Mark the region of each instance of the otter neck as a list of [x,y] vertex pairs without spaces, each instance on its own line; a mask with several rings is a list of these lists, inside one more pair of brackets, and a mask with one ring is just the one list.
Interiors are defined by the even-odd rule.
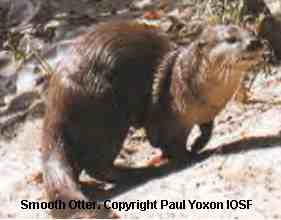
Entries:
[[230,100],[241,84],[241,81],[244,75],[244,71],[234,66],[232,66],[230,62],[225,61],[225,63],[221,62],[219,65],[215,62],[211,64],[209,63],[204,63],[205,61],[203,59],[199,73],[200,77],[198,77],[197,85],[200,97],[205,101],[208,106],[220,109],[220,110],[225,107],[226,103]]
[[[187,61],[180,62],[181,57],[180,56],[172,72],[170,86],[170,93],[169,106],[172,106],[172,111],[176,116],[180,122],[184,123],[184,127],[191,127],[195,124],[201,124],[209,122],[214,119],[217,114],[222,110],[238,88],[241,82],[242,72],[227,64],[227,63],[219,65],[215,62],[211,64],[206,62],[204,59],[198,59],[198,64],[194,61],[190,60],[189,61],[193,66],[185,67]],[[190,58],[183,55],[182,59]],[[194,68],[195,65],[198,68]]]
[[173,68],[175,64],[175,62],[180,51],[178,50],[174,50],[176,51],[169,52],[163,59],[159,66],[158,66],[156,74],[155,74],[152,86],[152,92],[151,105],[152,109],[150,109],[154,112],[158,112],[158,111],[161,105],[162,108],[163,103],[166,102],[167,90],[168,92],[171,84],[171,77]]

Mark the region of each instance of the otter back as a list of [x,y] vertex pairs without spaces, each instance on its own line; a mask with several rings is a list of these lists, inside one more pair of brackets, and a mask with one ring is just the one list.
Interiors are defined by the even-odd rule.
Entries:
[[[42,143],[43,147],[42,157],[43,161],[44,179],[49,199],[55,200],[86,199],[79,189],[78,178],[80,171],[84,168],[95,174],[95,177],[102,178],[113,165],[113,161],[119,151],[130,124],[143,123],[151,95],[153,76],[164,55],[170,50],[170,44],[166,36],[153,27],[132,22],[111,22],[98,25],[95,30],[84,34],[75,40],[69,53],[65,55],[64,60],[60,63],[50,81],[49,85],[46,114],[44,119]],[[54,211],[53,217],[70,217],[73,213]],[[97,217],[96,213],[88,216]],[[109,216],[104,214],[103,219]]]
[[154,27],[134,22],[114,22],[98,25],[95,30],[80,37],[73,45],[70,60],[59,67],[57,71],[60,77],[69,81],[91,96],[97,99],[101,99],[106,96],[114,96],[115,102],[129,110],[130,118],[141,120],[145,111],[151,91],[153,76],[159,63],[170,48],[170,44],[166,36]]

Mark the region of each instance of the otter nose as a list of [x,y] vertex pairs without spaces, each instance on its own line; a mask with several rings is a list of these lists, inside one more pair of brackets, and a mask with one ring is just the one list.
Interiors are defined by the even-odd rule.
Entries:
[[247,48],[249,51],[253,51],[259,49],[261,49],[263,46],[262,42],[258,39],[256,38],[251,39],[248,43]]

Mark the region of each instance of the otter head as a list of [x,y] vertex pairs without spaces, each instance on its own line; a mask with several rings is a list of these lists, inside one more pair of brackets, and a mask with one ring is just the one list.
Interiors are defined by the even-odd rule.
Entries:
[[230,67],[234,71],[239,73],[248,71],[256,65],[263,63],[264,61],[265,48],[262,43],[253,33],[234,25],[225,26],[223,25],[218,25],[209,27],[205,30],[203,32],[197,42],[199,49],[208,63],[208,65],[215,65],[219,68]]
[[234,25],[230,25],[226,26],[222,25],[208,27],[203,31],[198,40],[194,44],[195,49],[196,47],[198,63],[197,63],[200,75],[198,85],[203,94],[200,94],[204,97],[213,105],[219,108],[225,105],[227,101],[231,98],[239,86],[240,86],[241,80],[247,72],[264,63],[265,48],[262,42],[252,33],[244,29]]
[[176,58],[172,71],[171,82],[171,87],[169,92],[173,98],[171,99],[173,111],[189,126],[205,123],[210,121],[223,109],[225,105],[231,98],[240,86],[241,80],[246,73],[256,66],[264,62],[264,54],[265,50],[261,41],[250,32],[237,26],[231,25],[226,26],[221,25],[207,27],[196,40],[186,47],[179,48],[179,54]]

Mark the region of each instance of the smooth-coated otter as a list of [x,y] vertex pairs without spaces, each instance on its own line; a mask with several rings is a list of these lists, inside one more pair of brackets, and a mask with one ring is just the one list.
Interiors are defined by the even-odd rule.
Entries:
[[[130,125],[145,127],[149,138],[153,145],[161,147],[168,158],[177,160],[188,159],[190,154],[185,148],[187,135],[194,124],[200,125],[202,134],[195,143],[191,151],[196,152],[206,144],[210,137],[215,116],[221,111],[237,89],[244,74],[250,69],[263,61],[263,47],[259,40],[249,32],[236,26],[213,26],[207,27],[196,41],[185,47],[174,50],[167,37],[156,28],[134,22],[111,22],[98,25],[95,30],[82,35],[73,44],[71,51],[57,68],[50,81],[48,93],[46,116],[44,120],[42,142],[43,148],[42,152],[44,179],[49,199],[54,200],[59,199],[67,202],[72,199],[81,200],[88,200],[79,189],[78,178],[81,169],[94,168],[96,177],[103,178],[113,165],[113,161],[120,149]],[[114,217],[109,210],[100,209],[95,211],[71,210],[58,210],[53,212],[53,216],[59,218],[83,217],[100,218]]]

